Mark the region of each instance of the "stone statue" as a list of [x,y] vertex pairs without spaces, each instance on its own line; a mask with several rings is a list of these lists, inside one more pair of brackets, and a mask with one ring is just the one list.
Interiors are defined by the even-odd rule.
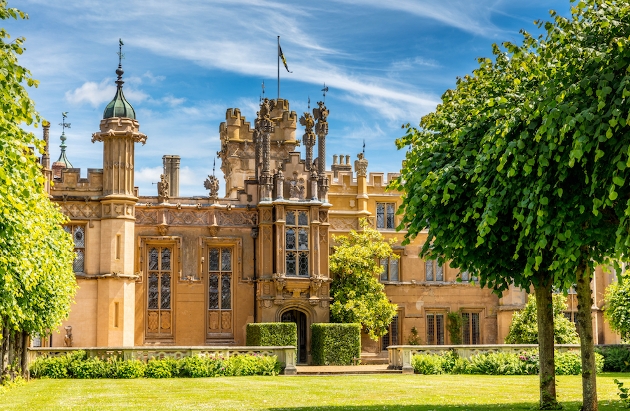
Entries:
[[354,166],[357,177],[365,177],[367,176],[367,172],[368,162],[364,157],[364,153],[360,153],[357,155],[358,159],[359,160],[355,160]]
[[162,203],[168,202],[169,198],[169,183],[166,179],[166,176],[162,173],[160,177],[160,182],[157,183],[158,195],[158,200],[161,204]]
[[64,328],[66,332],[66,334],[64,337],[64,346],[67,347],[72,347],[73,343],[72,326],[65,326]]
[[304,112],[299,121],[301,125],[305,127],[305,135],[309,135],[312,133],[315,122],[313,117],[310,113],[306,112]]
[[214,200],[218,199],[219,186],[219,182],[218,178],[213,175],[212,176],[208,176],[204,183],[204,187],[208,190],[210,191],[209,196],[210,198]]
[[315,119],[321,122],[327,122],[327,118],[329,113],[328,109],[326,107],[324,102],[321,101],[316,104],[318,104],[318,108],[313,109],[313,112]]

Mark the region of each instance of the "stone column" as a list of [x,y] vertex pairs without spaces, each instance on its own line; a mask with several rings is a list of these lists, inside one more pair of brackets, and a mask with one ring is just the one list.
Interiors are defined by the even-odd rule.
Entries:
[[319,189],[318,197],[320,201],[327,202],[328,182],[325,175],[326,165],[326,159],[325,140],[328,133],[328,126],[327,119],[329,112],[324,103],[320,101],[318,104],[318,108],[313,109],[314,116],[317,121],[316,128],[318,139],[318,167]]

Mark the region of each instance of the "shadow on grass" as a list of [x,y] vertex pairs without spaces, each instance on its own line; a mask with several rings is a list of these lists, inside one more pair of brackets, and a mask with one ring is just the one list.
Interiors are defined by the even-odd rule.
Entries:
[[[538,403],[506,403],[502,404],[472,404],[474,405],[462,404],[447,405],[439,404],[420,404],[404,405],[388,404],[372,405],[350,406],[332,406],[326,405],[303,407],[291,407],[269,408],[268,411],[313,411],[317,410],[344,411],[380,411],[384,410],[391,411],[465,411],[493,411],[497,410],[506,411],[532,411],[538,409]],[[615,401],[610,402],[606,401],[599,404],[599,411],[616,411],[620,410],[622,406],[621,402]],[[568,411],[580,409],[581,403],[575,402],[562,402],[563,410]]]

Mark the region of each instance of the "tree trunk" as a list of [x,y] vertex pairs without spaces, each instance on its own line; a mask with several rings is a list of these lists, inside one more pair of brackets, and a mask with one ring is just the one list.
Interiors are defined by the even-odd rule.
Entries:
[[5,375],[8,370],[9,360],[9,330],[6,324],[2,324],[1,331],[2,329],[2,340],[0,348],[0,379]]
[[28,367],[28,349],[30,340],[29,335],[26,331],[22,331],[22,351],[21,362],[22,374],[23,378],[29,380],[30,374]]
[[596,385],[596,374],[594,350],[594,344],[591,308],[593,304],[591,286],[591,268],[588,261],[582,261],[578,268],[576,275],[577,279],[578,321],[580,333],[583,399],[582,411],[598,411]]
[[559,407],[556,396],[555,374],[554,351],[554,327],[552,297],[552,285],[551,281],[545,281],[543,284],[535,287],[535,291],[537,310],[539,356],[540,401],[540,409],[558,409]]

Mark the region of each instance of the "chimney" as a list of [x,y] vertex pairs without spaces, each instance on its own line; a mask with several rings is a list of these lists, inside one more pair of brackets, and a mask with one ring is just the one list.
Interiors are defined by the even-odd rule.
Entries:
[[163,155],[163,166],[164,174],[169,185],[169,198],[179,197],[179,178],[180,160],[180,156],[176,155]]
[[[349,161],[351,156],[347,155],[333,155],[333,164],[331,168],[333,172],[333,177],[338,178],[340,172],[352,172],[352,167]],[[337,163],[337,156],[339,159],[339,163]],[[344,161],[345,158],[345,163]]]

